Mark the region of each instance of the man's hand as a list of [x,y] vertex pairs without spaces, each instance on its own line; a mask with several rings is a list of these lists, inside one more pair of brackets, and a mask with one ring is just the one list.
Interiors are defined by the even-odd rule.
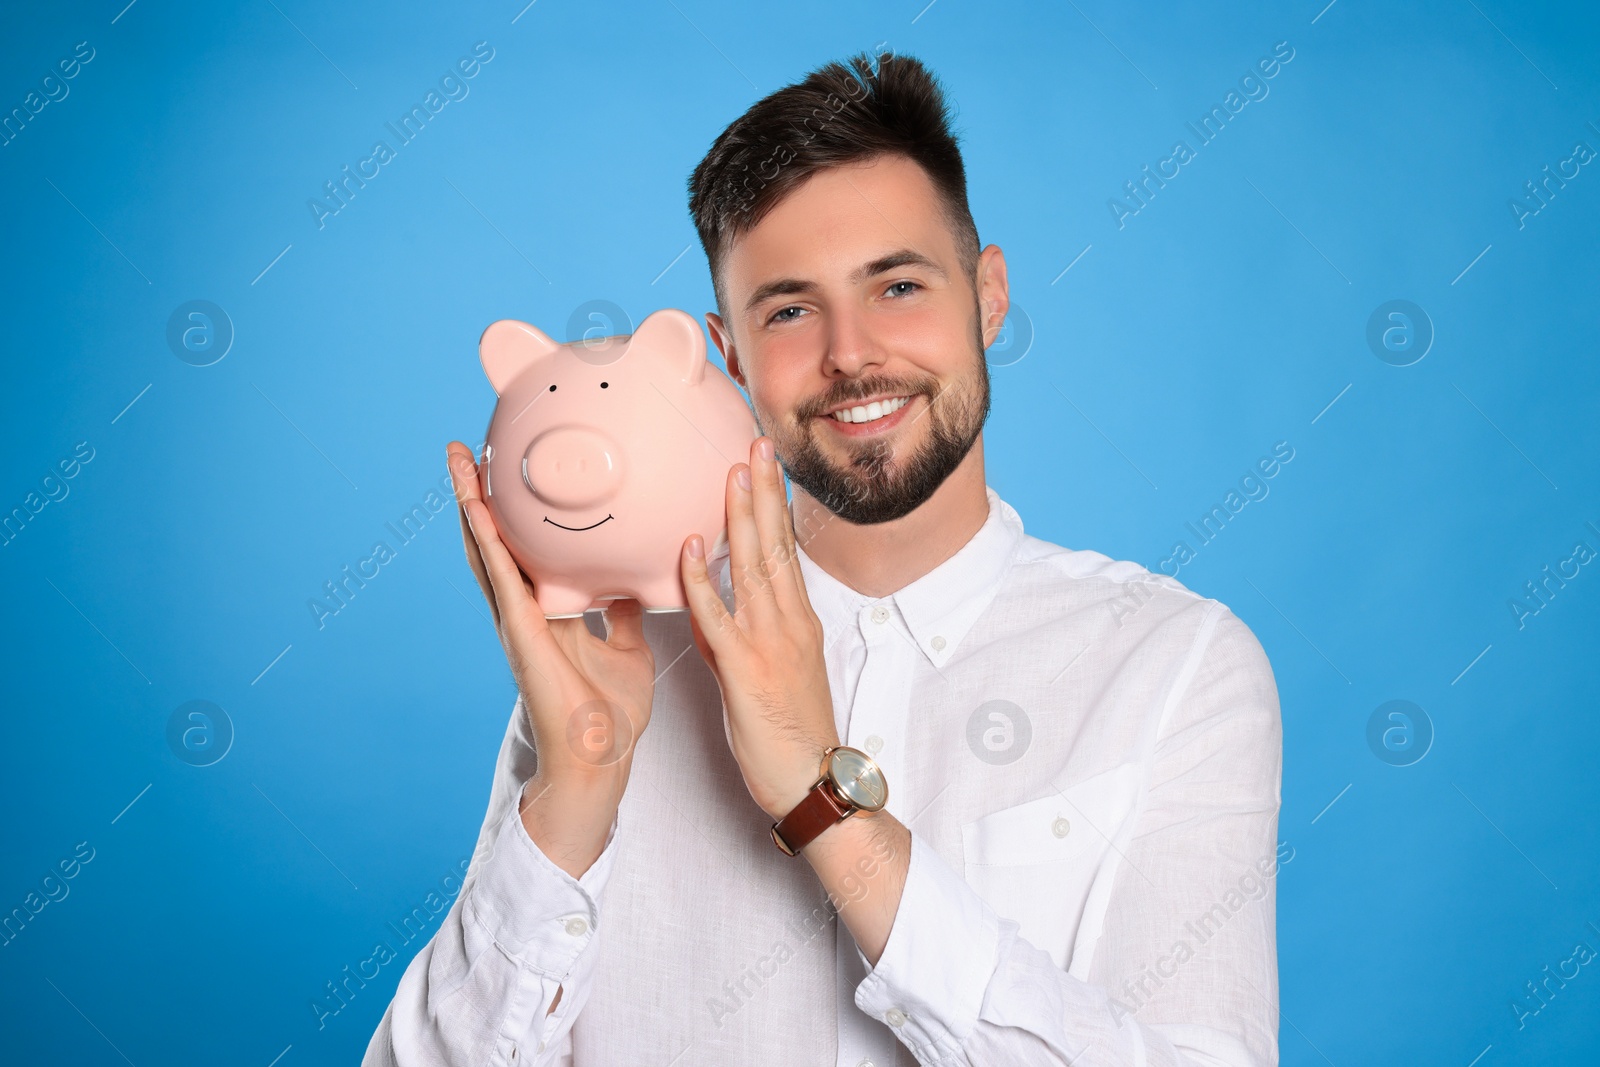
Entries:
[[730,614],[709,578],[703,538],[697,534],[686,539],[681,562],[694,639],[721,686],[729,745],[755,802],[777,821],[802,800],[818,776],[824,750],[839,743],[823,653],[823,630],[805,591],[781,474],[770,437],[762,436],[752,443],[750,463],[730,467],[726,489],[730,574],[735,593],[735,612]]
[[[729,743],[754,800],[777,822],[802,800],[819,774],[823,750],[839,743],[822,646],[823,630],[805,592],[779,466],[773,457],[771,439],[764,436],[753,442],[750,465],[737,464],[729,471],[727,501],[730,577],[735,589],[735,612],[731,616],[709,579],[702,538],[695,534],[686,540],[682,569],[696,643],[721,685]],[[801,852],[810,863],[871,966],[877,965],[893,927],[908,872],[911,843],[910,831],[885,810],[865,819],[849,818],[824,832]],[[754,477],[748,488],[740,476]]]
[[462,442],[449,443],[447,459],[459,506],[465,553],[486,599],[528,715],[537,758],[537,772],[525,786],[520,813],[530,837],[551,860],[575,878],[584,874],[601,852],[629,776],[634,745],[650,719],[654,682],[654,656],[643,635],[642,610],[636,599],[612,601],[605,613],[607,639],[593,637],[582,618],[546,620],[533,586],[511,557],[480,494],[478,471],[471,452]]

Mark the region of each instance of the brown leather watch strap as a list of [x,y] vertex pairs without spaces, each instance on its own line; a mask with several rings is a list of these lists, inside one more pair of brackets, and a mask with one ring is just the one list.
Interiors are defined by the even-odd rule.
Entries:
[[843,820],[856,809],[836,797],[830,780],[825,777],[816,783],[804,799],[781,820],[772,827],[772,836],[778,847],[788,855],[796,855],[827,828]]

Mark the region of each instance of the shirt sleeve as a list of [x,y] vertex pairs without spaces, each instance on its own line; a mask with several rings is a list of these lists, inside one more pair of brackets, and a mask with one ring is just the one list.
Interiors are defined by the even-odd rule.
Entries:
[[[598,957],[599,901],[614,859],[615,818],[602,853],[581,878],[574,879],[543,854],[523,827],[518,801],[536,763],[523,704],[519,696],[497,762],[489,807],[461,890],[431,940],[411,959],[366,1051],[362,1067],[441,1067],[466,1063],[511,1067],[541,1067],[571,1064],[570,1029],[592,990],[592,975]],[[556,1012],[548,1013],[558,989],[564,990]]]
[[1000,916],[915,832],[903,896],[883,954],[855,991],[859,1009],[891,1026],[920,1064],[947,1067],[996,1063],[1267,1067],[1278,1063],[1274,876],[1281,861],[1276,841],[1281,781],[1281,723],[1275,682],[1263,651],[1250,630],[1222,605],[1211,602],[1157,725],[1145,795],[1120,862],[1096,941],[1077,950],[1094,952],[1084,979],[1056,967],[1048,953],[1019,936],[1019,924]]

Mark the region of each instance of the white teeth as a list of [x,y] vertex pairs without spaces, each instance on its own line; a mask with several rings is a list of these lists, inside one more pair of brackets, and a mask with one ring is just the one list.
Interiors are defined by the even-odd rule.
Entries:
[[875,421],[898,410],[910,401],[910,397],[899,397],[884,401],[876,401],[864,406],[858,406],[834,412],[830,416],[838,421],[850,423],[863,423]]

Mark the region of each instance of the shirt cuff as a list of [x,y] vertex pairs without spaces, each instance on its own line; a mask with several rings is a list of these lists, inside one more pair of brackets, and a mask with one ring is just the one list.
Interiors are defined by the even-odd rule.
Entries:
[[867,975],[855,990],[855,1003],[864,1013],[888,1025],[921,1063],[965,1062],[960,1048],[975,1028],[984,995],[999,960],[999,915],[914,831],[905,885],[888,941],[874,969],[856,948]]
[[497,830],[492,849],[479,866],[472,889],[463,902],[464,918],[488,932],[503,952],[536,971],[559,980],[570,978],[576,963],[595,937],[599,922],[599,901],[614,861],[617,820],[615,816],[601,855],[578,880],[554,864],[529,837],[521,818],[520,791]]

